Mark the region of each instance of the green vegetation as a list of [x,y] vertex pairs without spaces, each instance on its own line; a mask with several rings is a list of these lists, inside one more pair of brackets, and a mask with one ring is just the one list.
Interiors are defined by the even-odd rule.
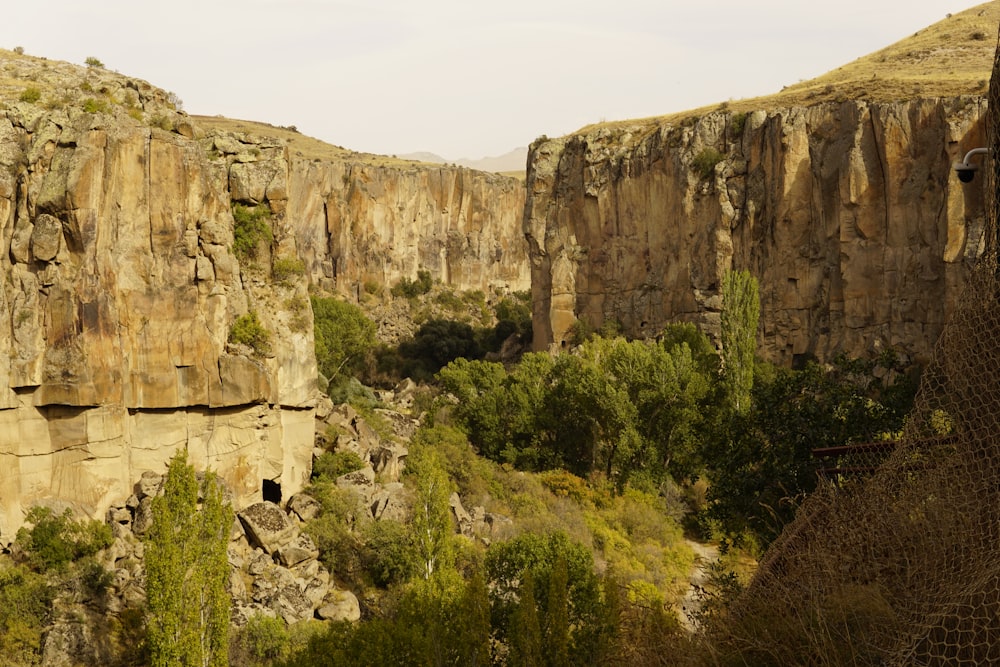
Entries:
[[733,113],[730,119],[730,132],[733,137],[741,137],[743,134],[748,116],[747,112]]
[[93,56],[89,56],[84,60],[86,67],[92,68],[103,69],[105,66],[103,62],[97,58]]
[[149,123],[150,127],[158,128],[165,131],[172,131],[174,127],[173,117],[163,114],[159,114],[149,118]]
[[725,160],[725,155],[714,148],[705,148],[696,155],[692,161],[692,167],[702,180],[713,175],[716,165]]
[[482,356],[482,350],[477,340],[476,333],[469,324],[438,318],[425,322],[418,330],[412,339],[402,342],[399,346],[399,354],[408,362],[405,366],[407,375],[422,379],[428,379],[443,366],[456,359],[475,359]]
[[454,556],[454,535],[450,514],[449,501],[453,488],[439,457],[433,449],[424,448],[418,450],[408,458],[406,472],[415,492],[412,525],[417,568],[425,580],[430,580],[438,570],[452,567]]
[[187,462],[187,450],[180,450],[171,460],[162,495],[155,498],[152,505],[153,521],[148,534],[145,555],[148,607],[148,640],[153,667],[220,667],[228,664],[230,600],[226,587],[229,571],[226,548],[233,520],[232,510],[222,497],[222,489],[213,473],[206,472],[202,484],[198,483],[194,469]]
[[411,298],[415,298],[428,293],[431,289],[433,282],[429,271],[420,269],[417,273],[417,279],[413,280],[403,277],[390,291],[393,296]]
[[109,108],[108,104],[104,99],[87,98],[82,101],[82,108],[84,112],[92,114],[101,113],[109,113]]
[[234,203],[232,211],[234,222],[234,234],[233,251],[241,261],[251,261],[258,258],[261,243],[270,243],[273,237],[270,221],[272,213],[267,203],[254,206],[246,206]]
[[305,271],[305,264],[301,259],[289,257],[275,259],[272,264],[272,278],[277,282],[286,285],[290,285],[292,278],[304,275]]
[[[459,359],[442,369],[437,376],[445,389],[459,398],[453,412],[482,456],[530,470],[543,470],[560,467],[584,477],[598,470],[623,489],[631,476],[640,477],[654,486],[671,474],[683,479],[698,467],[697,434],[715,410],[712,377],[715,361],[709,342],[689,327],[680,327],[659,343],[595,337],[583,344],[579,354],[565,354],[555,358],[543,353],[526,354],[519,365],[509,372],[499,363]],[[694,341],[694,351],[684,338]]]
[[228,339],[229,343],[247,345],[252,349],[255,356],[267,356],[271,350],[271,334],[262,324],[256,311],[252,310],[237,318],[231,327]]
[[289,656],[291,648],[290,631],[282,619],[261,614],[256,614],[248,619],[247,623],[233,638],[229,653],[229,664],[259,667],[270,667],[278,664]]
[[71,510],[67,509],[60,515],[56,515],[47,507],[36,506],[31,509],[25,519],[32,527],[22,527],[17,533],[16,542],[19,547],[27,556],[27,561],[36,571],[43,572],[66,567],[69,563],[95,554],[110,545],[112,541],[111,529],[100,521],[79,522],[75,521]]
[[376,326],[363,312],[359,307],[336,298],[313,296],[311,300],[314,320],[315,344],[317,364],[320,373],[327,382],[334,386],[340,386],[363,367],[369,354],[374,351]]
[[707,517],[725,533],[739,540],[748,535],[763,547],[776,537],[792,517],[804,497],[816,488],[818,463],[811,455],[812,449],[878,440],[899,432],[913,401],[916,384],[903,370],[894,354],[885,354],[876,360],[837,359],[828,370],[812,362],[800,371],[760,364],[756,368],[751,405],[746,413],[733,415],[725,424],[725,435],[707,449],[707,455],[720,461],[712,468]]
[[33,103],[38,102],[41,98],[41,93],[40,89],[34,86],[29,86],[23,90],[19,97],[20,102]]
[[12,665],[40,665],[40,652],[43,631],[51,615],[55,589],[50,583],[49,578],[21,565],[9,566],[0,566],[0,655],[4,655],[5,663]]
[[335,481],[338,477],[363,468],[365,464],[356,453],[349,451],[342,451],[332,452],[326,451],[316,458],[313,465],[313,477],[324,479],[329,482]]
[[741,415],[749,409],[753,382],[757,332],[760,309],[757,279],[747,271],[729,272],[723,276],[722,285],[723,305],[721,315],[721,329],[723,382],[734,410]]
[[26,515],[27,525],[18,531],[12,552],[12,561],[5,557],[0,563],[0,654],[8,665],[40,665],[42,639],[46,627],[53,618],[53,603],[62,590],[70,590],[88,599],[96,599],[102,596],[109,583],[110,575],[95,558],[99,551],[112,545],[111,529],[100,521],[75,521],[70,510],[57,514],[47,507],[35,506]]

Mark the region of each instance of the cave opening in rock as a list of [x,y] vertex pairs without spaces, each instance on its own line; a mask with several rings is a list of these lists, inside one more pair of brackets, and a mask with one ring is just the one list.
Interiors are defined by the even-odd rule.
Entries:
[[279,504],[281,503],[282,497],[281,486],[279,482],[274,480],[263,479],[262,484],[262,494],[263,500]]

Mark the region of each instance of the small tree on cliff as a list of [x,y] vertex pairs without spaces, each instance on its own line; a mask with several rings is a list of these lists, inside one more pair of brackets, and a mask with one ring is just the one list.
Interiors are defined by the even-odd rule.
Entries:
[[148,605],[148,641],[154,667],[221,667],[227,664],[230,600],[225,587],[229,572],[226,549],[233,518],[231,507],[223,501],[221,487],[213,473],[207,472],[201,485],[202,503],[199,509],[199,486],[193,467],[187,464],[187,451],[182,449],[171,460],[163,494],[152,502],[153,521],[147,537],[145,557]]
[[722,287],[721,335],[723,366],[723,382],[729,394],[732,405],[737,414],[744,414],[749,409],[753,384],[754,362],[756,347],[756,335],[760,310],[757,279],[747,271],[730,271],[723,276]]

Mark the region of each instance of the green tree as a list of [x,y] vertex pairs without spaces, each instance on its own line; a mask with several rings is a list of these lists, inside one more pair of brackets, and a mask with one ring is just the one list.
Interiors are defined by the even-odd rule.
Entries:
[[546,650],[546,661],[550,667],[567,667],[571,664],[569,656],[569,600],[568,595],[569,587],[567,563],[564,556],[559,555],[553,565],[549,580],[549,588],[545,620],[544,635]]
[[[502,642],[515,642],[517,633],[526,631],[517,624],[531,623],[530,609],[535,608],[535,614],[544,613],[538,620],[539,628],[556,628],[558,633],[564,623],[569,628],[568,649],[570,664],[592,664],[602,641],[604,611],[599,579],[594,572],[593,557],[589,549],[572,541],[561,531],[546,535],[524,533],[510,540],[492,544],[487,551],[485,562],[492,605],[492,626],[497,639]],[[560,600],[550,601],[553,575],[561,582],[560,560],[565,563],[567,585],[563,587],[566,597],[565,606]],[[532,605],[519,606],[525,595],[524,582],[530,575],[532,582],[531,595],[534,600]],[[549,612],[556,612],[556,619],[549,619]],[[558,617],[566,610],[566,622]],[[530,645],[524,649],[531,655]]]
[[311,297],[314,320],[315,352],[319,372],[332,383],[338,383],[345,379],[349,371],[357,371],[376,342],[376,325],[357,306],[335,298],[319,297]]
[[721,337],[723,361],[723,380],[729,394],[734,411],[738,414],[743,414],[749,409],[753,382],[756,339],[760,310],[757,279],[747,271],[730,271],[723,276],[722,287]]
[[542,633],[534,591],[534,578],[530,570],[525,572],[518,593],[518,597],[510,621],[509,652],[508,663],[513,667],[540,667],[544,664],[543,655]]
[[[710,472],[709,513],[726,531],[734,535],[749,533],[764,547],[777,536],[796,511],[803,498],[817,487],[817,468],[824,464],[812,457],[812,449],[873,441],[899,431],[912,403],[916,383],[901,371],[892,354],[877,360],[836,359],[828,369],[810,362],[802,371],[759,364],[749,411],[729,421],[726,434],[706,455],[716,463]],[[842,465],[857,465],[846,458]],[[869,459],[864,464],[878,463]]]
[[453,529],[449,502],[453,487],[436,452],[431,449],[419,449],[408,457],[405,475],[415,490],[412,525],[415,554],[421,575],[426,581],[439,570],[450,565],[454,556]]
[[[187,462],[187,450],[180,450],[171,460],[162,495],[153,500],[153,521],[148,533],[145,559],[148,607],[148,638],[154,667],[213,667],[227,665],[230,601],[226,588],[229,571],[226,549],[233,519],[232,509],[223,501],[221,485],[213,473],[207,471],[200,486],[194,470]],[[203,497],[199,508],[199,489]]]
[[423,323],[412,338],[400,344],[399,351],[404,358],[410,360],[410,374],[417,378],[430,377],[450,362],[458,358],[475,359],[482,357],[482,351],[477,341],[476,333],[468,323],[436,318]]
[[23,566],[19,565],[10,568],[0,566],[0,653],[4,658],[4,663],[12,665],[39,665],[43,632],[51,617],[53,600],[56,592],[43,575],[34,572]]
[[94,554],[112,544],[113,538],[110,527],[99,521],[75,521],[72,512],[69,508],[60,515],[55,514],[49,507],[35,506],[27,513],[26,522],[31,525],[23,527],[17,533],[16,542],[33,568],[40,572],[63,568],[71,562]]

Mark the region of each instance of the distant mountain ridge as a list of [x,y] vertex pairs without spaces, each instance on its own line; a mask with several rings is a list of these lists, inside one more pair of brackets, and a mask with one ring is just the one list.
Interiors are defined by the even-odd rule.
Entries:
[[497,172],[525,171],[528,147],[518,147],[502,155],[477,159],[462,158],[457,160],[450,160],[431,152],[417,152],[399,156],[399,158],[431,163],[453,164],[482,171]]

